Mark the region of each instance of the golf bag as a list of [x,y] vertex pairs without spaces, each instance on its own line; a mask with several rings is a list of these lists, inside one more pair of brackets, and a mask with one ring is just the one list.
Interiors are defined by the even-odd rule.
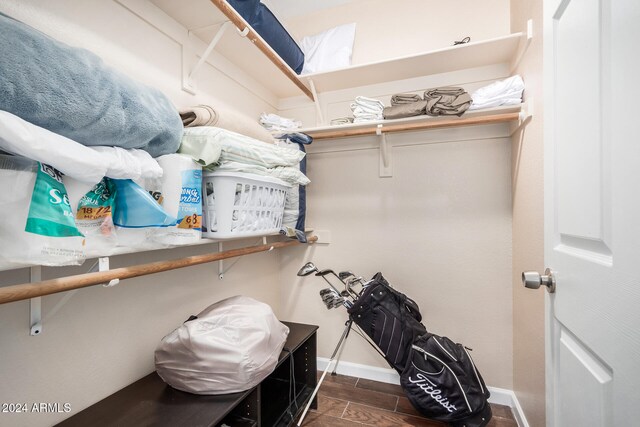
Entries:
[[421,335],[427,333],[426,327],[420,322],[422,318],[417,304],[405,295],[391,287],[381,273],[377,273],[353,305],[348,311],[351,318],[373,341],[383,353],[387,361],[398,373],[402,373],[406,365],[412,343]]
[[387,361],[401,376],[401,385],[408,398],[416,409],[429,418],[449,423],[456,427],[484,427],[491,418],[491,409],[487,401],[489,393],[466,348],[446,338],[429,333],[421,322],[422,317],[417,304],[405,295],[391,287],[381,274],[377,273],[348,311],[350,317],[372,340],[381,351]]
[[412,345],[406,366],[401,375],[401,385],[412,405],[427,417],[462,427],[485,426],[492,417],[491,408],[487,401],[490,394],[467,349],[463,345],[456,343],[447,338],[427,333],[418,338]]

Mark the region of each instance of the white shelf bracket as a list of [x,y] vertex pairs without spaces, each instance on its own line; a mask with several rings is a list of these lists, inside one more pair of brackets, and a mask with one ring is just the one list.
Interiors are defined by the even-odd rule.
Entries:
[[196,88],[193,79],[197,72],[206,61],[213,50],[224,34],[227,28],[232,25],[231,21],[225,21],[221,26],[203,53],[196,64],[191,71],[187,73],[187,66],[188,56],[191,52],[183,45],[182,50],[182,59],[183,69],[182,74],[183,76],[182,89],[192,94],[196,94]]
[[[233,261],[227,264],[226,270],[225,271],[223,260],[218,261],[219,274],[218,276],[220,280],[223,280],[225,274],[231,270],[234,266],[242,257],[242,255],[236,257]],[[262,242],[263,245],[268,245],[268,240],[267,236],[262,236],[256,243]],[[223,251],[223,242],[218,242],[218,251],[221,252]],[[267,252],[273,251],[275,247],[271,246]]]
[[529,97],[524,104],[519,114],[519,117],[517,125],[512,125],[510,136],[512,136],[516,133],[523,129],[529,124],[533,117],[533,97]]
[[[98,267],[98,271],[102,272],[110,270],[110,266],[109,257],[101,257],[99,258],[98,259],[97,265]],[[116,278],[111,280],[107,283],[105,283],[101,284],[105,287],[111,287],[115,286],[119,284],[120,280]]]
[[511,67],[511,74],[517,69],[520,64],[530,45],[533,38],[533,20],[529,19],[527,22],[527,30],[522,39],[519,45],[518,52],[516,59],[512,62]]
[[[219,274],[218,276],[219,280],[223,280],[224,276],[224,264],[222,259],[218,261],[218,266]],[[222,242],[218,242],[218,252],[222,252],[223,250],[223,244]]]
[[387,141],[386,134],[382,132],[383,128],[383,124],[378,124],[376,128],[376,134],[379,138],[380,142],[379,167],[379,177],[392,177],[391,158]]
[[[247,36],[249,32],[249,28],[247,27],[246,27],[242,30],[241,31],[238,27],[237,30],[238,32],[241,37],[245,37]],[[230,22],[229,20],[228,22]]]
[[[30,336],[36,336],[41,334],[43,328],[42,325],[41,297],[30,298]],[[30,283],[40,282],[42,277],[41,272],[41,266],[34,266],[30,268]]]
[[315,85],[312,79],[308,79],[308,82],[313,96],[314,102],[314,104],[316,108],[316,115],[317,115],[316,119],[319,126],[324,125],[326,124],[323,116],[322,109],[320,104],[319,97],[317,93]]

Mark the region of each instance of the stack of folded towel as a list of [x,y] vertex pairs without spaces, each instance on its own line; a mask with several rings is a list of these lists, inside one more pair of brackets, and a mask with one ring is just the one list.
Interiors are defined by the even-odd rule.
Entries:
[[472,101],[471,97],[464,89],[457,87],[444,87],[426,90],[424,94],[424,100],[427,102],[425,111],[427,115],[433,116],[448,115],[454,115],[461,116],[469,107]]
[[412,94],[404,93],[391,96],[391,107],[384,107],[383,115],[385,119],[396,119],[421,115],[425,114],[425,110],[427,103],[417,94]]
[[391,97],[391,105],[394,106],[406,104],[410,104],[418,101],[422,101],[422,98],[417,94],[401,93],[403,94],[396,94]]
[[469,109],[474,109],[487,108],[508,105],[516,105],[522,103],[522,96],[524,89],[524,83],[520,75],[516,75],[504,80],[495,82],[487,86],[480,88],[471,95],[473,102]]
[[468,109],[471,104],[472,100],[468,93],[463,89],[458,87],[444,87],[429,89],[424,92],[424,99],[417,94],[412,94],[406,93],[393,95],[391,99],[391,106],[384,108],[383,114],[385,119],[396,119],[421,115],[426,114],[431,116],[452,115],[456,115],[460,116]]
[[340,125],[344,125],[348,124],[353,123],[354,119],[353,117],[339,117],[341,118],[332,119],[330,120],[330,124],[331,126]]
[[271,132],[294,131],[301,127],[302,123],[299,121],[293,119],[282,117],[278,115],[270,113],[262,113],[260,117],[260,122],[264,128]]
[[382,120],[383,116],[384,104],[378,100],[361,96],[357,96],[351,106],[354,118],[353,122],[356,123],[369,121]]
[[295,143],[302,144],[310,144],[313,140],[309,135],[296,131],[302,126],[301,122],[294,119],[287,118],[271,113],[261,113],[260,122],[264,128],[270,132],[275,139],[282,140],[288,140]]

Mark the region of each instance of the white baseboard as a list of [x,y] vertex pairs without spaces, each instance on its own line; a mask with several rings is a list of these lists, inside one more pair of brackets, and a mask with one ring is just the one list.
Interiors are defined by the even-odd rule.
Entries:
[[[392,384],[400,384],[400,378],[398,374],[394,369],[375,367],[348,362],[340,361],[338,365],[337,373],[339,374],[382,382]],[[529,427],[527,420],[515,394],[512,390],[487,386],[491,394],[488,402],[511,407],[515,419],[519,427]],[[318,357],[317,360],[317,366],[318,370],[325,371],[330,359]],[[335,364],[331,363],[328,376],[334,368]]]

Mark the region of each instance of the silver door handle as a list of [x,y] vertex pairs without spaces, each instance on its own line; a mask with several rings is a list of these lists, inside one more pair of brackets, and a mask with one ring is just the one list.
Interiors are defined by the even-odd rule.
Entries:
[[542,285],[544,285],[549,293],[555,293],[556,283],[555,278],[551,269],[547,268],[544,275],[540,275],[537,271],[527,271],[522,273],[522,279],[523,285],[527,288],[534,289],[538,289]]

